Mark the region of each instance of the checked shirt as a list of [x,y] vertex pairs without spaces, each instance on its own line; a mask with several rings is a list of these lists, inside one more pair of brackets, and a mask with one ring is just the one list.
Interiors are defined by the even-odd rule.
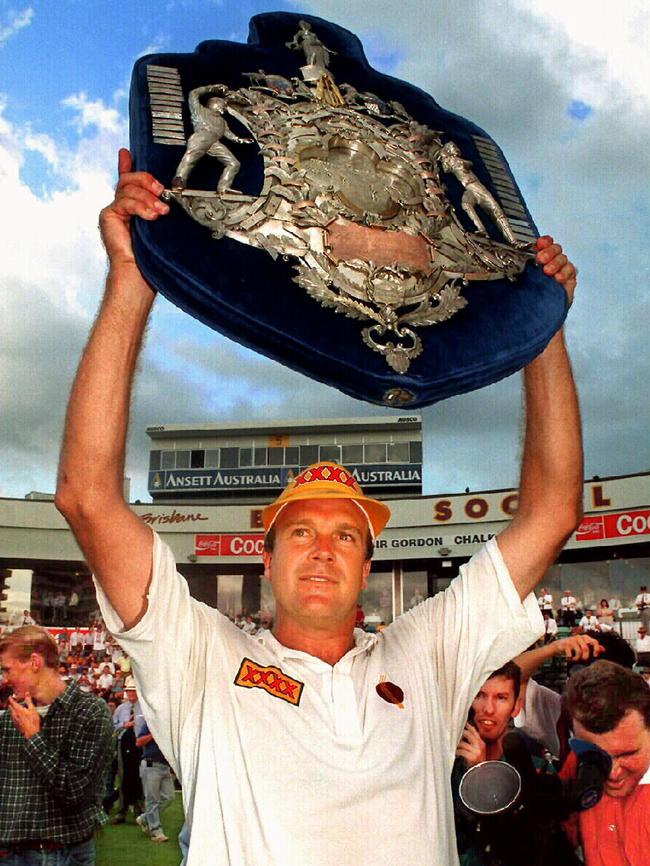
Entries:
[[105,703],[70,683],[62,694],[54,700],[41,723],[41,730],[28,740],[15,728],[8,711],[0,715],[0,849],[28,840],[44,840],[70,844],[88,838],[106,818],[101,802],[104,793],[106,769],[113,751],[113,725]]

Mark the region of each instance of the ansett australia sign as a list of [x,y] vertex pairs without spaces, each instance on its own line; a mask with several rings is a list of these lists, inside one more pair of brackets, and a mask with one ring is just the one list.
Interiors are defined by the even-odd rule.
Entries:
[[283,488],[289,482],[291,469],[285,467],[259,467],[247,469],[210,469],[150,471],[148,481],[149,491],[154,494],[163,491],[183,491],[194,492],[198,490],[253,489],[257,490]]
[[[298,471],[297,467],[257,467],[244,469],[219,469],[169,470],[149,471],[148,488],[152,494],[169,491],[175,492],[218,491],[232,489],[251,490],[282,489]],[[421,464],[374,464],[372,465],[348,466],[349,471],[363,487],[408,486],[421,484],[422,472]]]

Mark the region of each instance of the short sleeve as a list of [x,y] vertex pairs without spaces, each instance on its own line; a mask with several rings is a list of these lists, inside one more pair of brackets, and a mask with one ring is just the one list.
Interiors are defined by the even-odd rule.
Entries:
[[491,539],[468,563],[461,567],[459,575],[446,590],[404,614],[395,625],[416,630],[421,647],[430,653],[441,707],[450,739],[449,746],[452,754],[461,735],[471,703],[483,682],[490,674],[525,650],[544,633],[544,622],[535,595],[531,593],[522,603],[513,583],[495,539]]
[[[138,697],[152,734],[163,752],[173,766],[177,761],[184,720],[201,695],[200,685],[205,667],[206,647],[211,631],[210,624],[217,612],[191,598],[186,581],[177,571],[171,550],[154,531],[152,580],[149,588],[147,609],[143,617],[133,628],[125,630],[121,620],[96,581],[98,601],[106,625],[132,659],[132,669],[138,688]],[[186,675],[191,665],[196,675],[190,678]]]

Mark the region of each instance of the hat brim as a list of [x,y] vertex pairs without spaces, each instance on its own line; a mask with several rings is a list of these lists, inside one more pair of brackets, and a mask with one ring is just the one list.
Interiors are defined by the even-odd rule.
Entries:
[[350,495],[350,491],[338,493],[330,489],[319,491],[315,489],[317,482],[306,489],[292,491],[291,495],[282,500],[277,501],[266,506],[262,511],[262,519],[265,532],[270,530],[281,511],[292,502],[312,500],[328,500],[353,501],[365,512],[369,525],[373,540],[378,536],[387,524],[391,514],[389,507],[384,503],[366,496]]

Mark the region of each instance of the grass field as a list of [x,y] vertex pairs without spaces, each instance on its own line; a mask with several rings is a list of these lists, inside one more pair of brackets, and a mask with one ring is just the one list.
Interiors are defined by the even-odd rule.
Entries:
[[130,812],[126,823],[117,825],[107,824],[97,837],[97,851],[96,866],[179,866],[181,859],[181,853],[177,842],[177,838],[184,820],[181,793],[177,792],[174,801],[162,815],[163,830],[170,840],[164,843],[153,843],[146,837],[135,823],[135,816]]

